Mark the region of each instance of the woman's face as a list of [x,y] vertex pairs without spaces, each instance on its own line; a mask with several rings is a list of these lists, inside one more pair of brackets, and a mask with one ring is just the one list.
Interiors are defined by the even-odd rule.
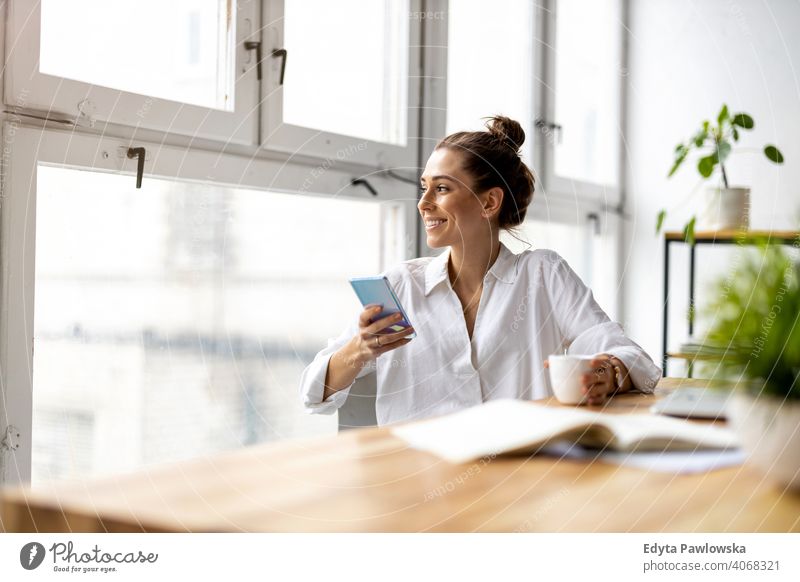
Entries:
[[462,167],[461,153],[446,147],[441,147],[433,152],[428,161],[421,179],[421,198],[418,204],[418,209],[425,225],[428,246],[432,248],[463,244],[463,240],[474,240],[490,231],[490,220],[493,220],[502,198],[502,189],[494,188],[482,193],[473,191],[473,179]]

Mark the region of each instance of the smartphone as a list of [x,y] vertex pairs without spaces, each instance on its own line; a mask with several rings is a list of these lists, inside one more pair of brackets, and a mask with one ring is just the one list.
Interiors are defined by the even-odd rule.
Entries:
[[[358,277],[348,279],[359,299],[364,307],[371,304],[383,305],[381,312],[370,321],[374,321],[399,312],[402,316],[402,319],[381,331],[381,333],[392,333],[400,331],[411,326],[410,322],[388,280],[385,276],[375,276],[371,277]],[[416,333],[412,332],[407,338],[416,338]]]

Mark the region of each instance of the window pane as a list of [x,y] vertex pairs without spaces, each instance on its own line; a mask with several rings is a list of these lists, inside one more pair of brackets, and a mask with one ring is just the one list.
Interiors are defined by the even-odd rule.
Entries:
[[235,21],[234,3],[224,0],[136,0],[42,0],[40,71],[47,74],[139,94],[222,110],[233,110]]
[[400,145],[407,143],[407,111],[409,32],[408,0],[285,0],[285,47],[288,53],[284,84],[283,122],[333,133]]
[[33,481],[101,474],[200,455],[279,438],[336,432],[336,416],[307,415],[302,409],[298,389],[300,373],[331,336],[337,336],[361,310],[346,277],[380,272],[380,207],[377,203],[255,191],[148,178],[139,191],[132,187],[130,177],[40,165],[38,172],[34,345],[34,420]]
[[597,0],[590,2],[579,0],[558,0],[556,13],[555,120],[563,128],[555,146],[555,173],[560,176],[581,181],[612,186],[618,185],[620,132],[621,40],[622,26],[619,0]]
[[520,122],[527,133],[524,151],[527,163],[531,161],[532,139],[530,131],[533,108],[532,87],[533,17],[534,3],[526,0],[504,0],[487,8],[487,2],[479,0],[461,0],[450,2],[448,14],[447,134],[457,131],[483,129],[485,121],[481,118],[502,114]]

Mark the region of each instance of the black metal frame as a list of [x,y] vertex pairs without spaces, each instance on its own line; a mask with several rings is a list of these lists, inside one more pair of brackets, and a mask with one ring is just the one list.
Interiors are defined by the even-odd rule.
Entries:
[[[747,239],[740,241],[733,237],[721,235],[720,238],[696,238],[694,244],[690,245],[689,276],[689,308],[692,316],[688,318],[688,331],[690,338],[694,329],[695,284],[696,246],[704,244],[708,245],[723,244],[736,244],[753,245],[755,241]],[[669,251],[671,243],[678,243],[689,244],[682,238],[669,238],[669,234],[665,234],[664,257],[664,297],[663,301],[662,368],[665,377],[667,373],[667,364],[669,357],[667,351],[668,339],[669,277]],[[789,237],[771,233],[768,237],[771,243],[786,245],[794,245],[797,238],[796,234]],[[691,378],[692,368],[692,363],[690,360],[687,376]]]

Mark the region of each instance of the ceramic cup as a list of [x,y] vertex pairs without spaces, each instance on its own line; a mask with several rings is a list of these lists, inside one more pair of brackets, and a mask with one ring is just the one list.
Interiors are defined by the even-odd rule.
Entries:
[[591,362],[594,356],[574,355],[552,355],[548,357],[551,386],[558,401],[564,404],[585,404],[586,396],[582,391],[581,375],[592,371]]

